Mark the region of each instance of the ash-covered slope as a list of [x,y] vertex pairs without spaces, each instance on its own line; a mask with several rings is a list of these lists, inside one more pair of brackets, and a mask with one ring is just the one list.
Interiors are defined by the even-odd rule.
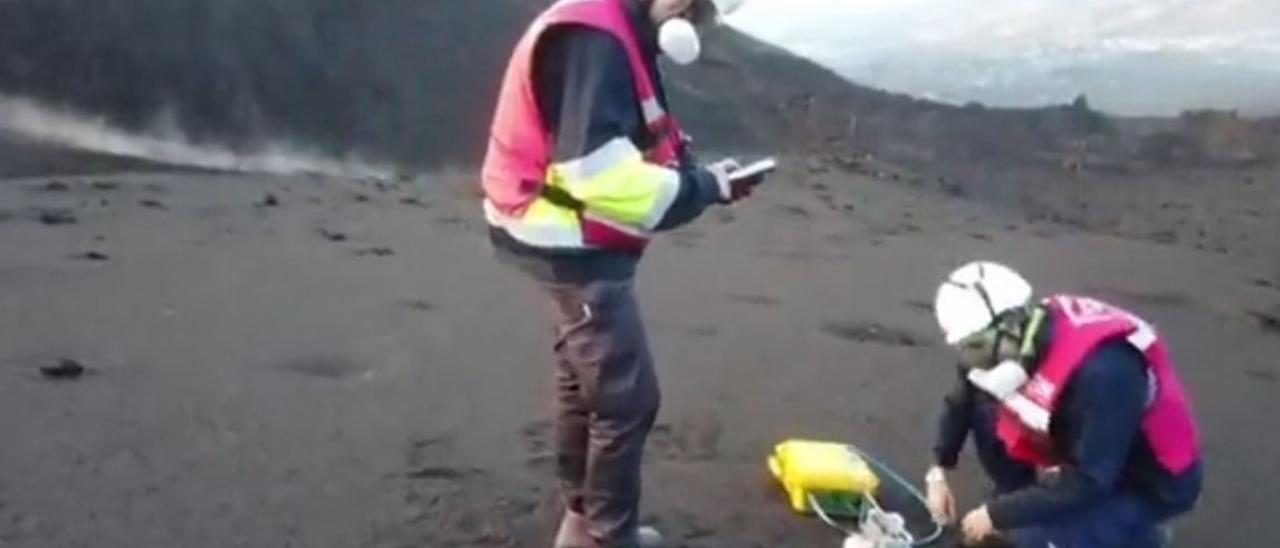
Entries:
[[[0,3],[0,93],[34,98],[51,105],[105,117],[109,123],[133,130],[178,130],[193,141],[250,150],[281,139],[336,155],[349,152],[413,167],[474,162],[482,152],[490,111],[507,54],[538,6],[507,0],[434,1],[283,0],[17,0]],[[706,143],[728,145],[757,143],[760,136],[744,133],[738,111],[719,102],[690,98],[685,109]]]
[[[336,157],[352,155],[413,170],[449,165],[472,166],[479,160],[499,79],[510,48],[543,0],[11,0],[0,4],[0,95],[16,95],[104,118],[110,124],[132,130],[180,133],[191,141],[249,152],[282,143]],[[1015,110],[949,106],[857,86],[808,61],[727,28],[710,33],[705,61],[691,68],[671,69],[674,107],[703,150],[837,151],[869,152],[899,163],[942,167],[972,163],[1016,164],[1072,162],[1087,142],[1090,157],[1113,166],[1148,157],[1160,162],[1251,161],[1276,157],[1280,140],[1274,127],[1250,123],[1227,140],[1197,137],[1199,118],[1160,125],[1161,130],[1147,133],[1113,121],[1089,108],[1087,102],[1047,108]]]

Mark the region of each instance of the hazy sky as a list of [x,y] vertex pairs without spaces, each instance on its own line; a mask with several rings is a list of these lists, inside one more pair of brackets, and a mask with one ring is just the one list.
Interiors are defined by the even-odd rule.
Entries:
[[[1210,102],[1244,103],[1245,108],[1280,104],[1280,0],[920,0],[751,0],[730,20],[735,26],[822,63],[867,84],[958,101],[970,99],[1030,104],[1080,91],[1096,95],[1126,111],[1167,110],[1181,104],[1192,106]],[[1170,92],[1163,97],[1135,97],[1164,87]],[[1225,77],[1227,90],[1213,90]]]

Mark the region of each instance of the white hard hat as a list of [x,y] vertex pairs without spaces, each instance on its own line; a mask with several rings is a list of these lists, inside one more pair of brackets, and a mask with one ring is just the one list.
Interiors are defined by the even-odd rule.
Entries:
[[1002,313],[1025,306],[1031,301],[1033,294],[1031,285],[1019,274],[1009,267],[991,262],[971,262],[952,272],[938,288],[934,307],[936,316],[947,344],[953,345],[990,327]]

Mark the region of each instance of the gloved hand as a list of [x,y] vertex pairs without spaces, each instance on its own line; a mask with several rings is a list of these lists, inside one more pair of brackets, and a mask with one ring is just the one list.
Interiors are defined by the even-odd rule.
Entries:
[[719,201],[724,204],[730,204],[749,196],[754,188],[749,180],[732,181],[728,175],[741,167],[737,160],[730,158],[708,165],[704,168],[715,178],[720,192]]
[[984,505],[969,512],[962,521],[962,542],[966,545],[975,545],[985,541],[997,533],[986,506]]
[[940,524],[947,525],[954,523],[957,516],[955,499],[942,469],[938,467],[933,467],[926,476],[927,506],[935,521]]

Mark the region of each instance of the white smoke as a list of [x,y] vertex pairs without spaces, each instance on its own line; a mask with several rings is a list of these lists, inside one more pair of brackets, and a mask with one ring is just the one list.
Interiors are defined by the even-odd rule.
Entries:
[[335,159],[312,153],[298,147],[277,143],[252,152],[236,152],[222,147],[194,144],[172,128],[150,134],[136,133],[112,127],[102,119],[64,109],[55,109],[34,100],[0,95],[0,131],[8,131],[33,139],[83,150],[148,160],[171,165],[228,171],[265,173],[282,175],[315,174],[354,178],[376,177],[388,178],[395,174],[395,169],[370,163],[354,157]]

